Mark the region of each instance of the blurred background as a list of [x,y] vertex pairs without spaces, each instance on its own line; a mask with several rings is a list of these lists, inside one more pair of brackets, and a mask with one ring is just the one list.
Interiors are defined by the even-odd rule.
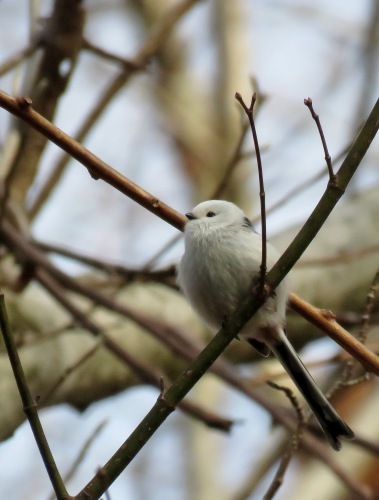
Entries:
[[[119,172],[183,214],[199,201],[217,196],[238,203],[260,226],[256,163],[251,136],[234,94],[239,91],[247,102],[257,92],[256,124],[263,158],[269,238],[283,251],[324,192],[327,182],[324,155],[317,128],[302,100],[310,96],[321,121],[336,170],[378,97],[379,0],[294,1],[196,0],[54,0],[1,0],[0,5],[0,88],[11,95],[30,95],[37,110]],[[173,269],[184,249],[178,231],[102,181],[93,181],[86,169],[4,110],[0,110],[1,171],[1,218],[69,278],[114,300],[153,322],[169,326],[200,346],[209,336],[176,289]],[[63,476],[74,468],[66,484],[71,495],[77,493],[118,448],[157,399],[158,391],[85,329],[63,305],[63,296],[147,367],[172,379],[187,363],[131,317],[118,314],[81,293],[66,290],[59,278],[55,297],[46,278],[38,274],[6,234],[1,248],[0,278],[23,363],[34,397],[41,397],[40,416],[54,455]],[[289,434],[273,422],[269,413],[215,376],[208,374],[190,394],[197,404],[234,421],[230,432],[215,431],[177,410],[108,491],[111,499],[261,499],[272,481]],[[314,305],[333,310],[347,330],[360,332],[366,298],[378,267],[379,146],[374,140],[345,196],[291,276],[293,290]],[[378,498],[378,448],[379,426],[379,398],[377,381],[369,379],[337,393],[333,402],[363,442],[346,445],[339,454],[326,451],[332,465],[302,449],[294,455],[276,499],[308,499]],[[52,489],[24,415],[3,346],[0,359],[1,499],[51,499]],[[288,332],[316,378],[327,392],[341,376],[345,359],[337,346],[289,311]],[[282,375],[274,360],[260,361],[242,345],[232,345],[227,354],[239,376],[249,381],[276,403],[291,412],[290,403],[261,381]],[[373,307],[368,339],[370,348],[377,349],[378,302]],[[351,367],[351,378],[362,375],[358,366]]]

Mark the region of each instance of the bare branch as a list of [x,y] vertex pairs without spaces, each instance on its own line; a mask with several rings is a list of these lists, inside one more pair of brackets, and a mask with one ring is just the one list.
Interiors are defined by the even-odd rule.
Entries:
[[0,292],[0,325],[9,358],[22,401],[24,411],[27,417],[42,458],[57,497],[62,500],[71,498],[68,494],[58,470],[44,433],[38,414],[36,401],[32,398],[25,376],[9,325],[5,303],[4,295]]
[[294,452],[297,450],[301,437],[302,432],[304,425],[304,415],[297,399],[293,393],[289,388],[281,386],[269,380],[268,385],[285,393],[295,410],[298,418],[298,424],[295,432],[281,460],[277,471],[264,497],[264,500],[271,500],[275,495],[282,484],[284,479],[284,476],[287,470]]
[[237,92],[234,96],[243,108],[249,120],[254,142],[257,160],[259,183],[259,190],[261,213],[262,243],[262,257],[260,271],[260,279],[259,281],[260,293],[263,294],[265,283],[265,279],[267,267],[267,242],[266,219],[265,194],[264,186],[263,171],[258,139],[254,119],[253,112],[256,99],[256,92],[252,96],[250,107],[247,107],[243,100],[241,95]]
[[312,101],[311,97],[304,100],[304,104],[309,108],[312,117],[315,121],[319,132],[323,147],[327,166],[329,174],[329,182],[334,185],[336,181],[336,177],[334,173],[332,165],[331,158],[329,154],[324,133],[320,121],[319,116],[314,110]]
[[374,373],[379,377],[379,358],[339,325],[335,320],[333,313],[320,310],[304,301],[294,293],[291,292],[289,304],[291,308],[297,312],[311,323],[322,328],[323,331],[327,332],[330,337],[364,366],[367,371]]

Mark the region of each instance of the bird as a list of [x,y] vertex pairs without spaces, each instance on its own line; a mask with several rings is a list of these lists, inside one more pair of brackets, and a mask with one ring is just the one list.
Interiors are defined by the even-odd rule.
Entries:
[[[177,278],[179,286],[194,310],[211,329],[216,332],[221,328],[225,320],[233,314],[241,302],[252,290],[254,280],[259,279],[262,256],[262,238],[254,229],[252,223],[243,211],[235,204],[222,200],[210,200],[199,203],[192,211],[185,214],[187,219],[184,229],[184,252],[177,269]],[[297,387],[315,416],[332,448],[338,452],[341,448],[341,439],[354,440],[354,433],[339,415],[322,392],[300,359],[285,333],[286,307],[289,294],[289,281],[286,277],[270,295],[266,301],[243,327],[238,336],[245,340],[261,354],[266,357],[271,353],[277,358]],[[267,269],[271,269],[279,257],[277,250],[267,241]]]

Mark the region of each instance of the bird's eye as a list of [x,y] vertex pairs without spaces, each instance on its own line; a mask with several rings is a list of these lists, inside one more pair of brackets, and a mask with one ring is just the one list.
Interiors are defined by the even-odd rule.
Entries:
[[216,214],[212,211],[208,211],[210,212],[207,212],[206,216],[209,217],[214,217]]

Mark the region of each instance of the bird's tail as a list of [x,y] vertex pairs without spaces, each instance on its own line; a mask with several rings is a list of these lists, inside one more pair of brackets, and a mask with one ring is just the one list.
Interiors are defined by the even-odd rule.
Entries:
[[314,414],[325,434],[330,444],[335,450],[339,451],[341,447],[340,437],[351,440],[355,437],[353,432],[334,409],[321,391],[300,359],[283,331],[281,330],[278,340],[270,343],[269,347],[273,353],[281,363],[305,399]]

